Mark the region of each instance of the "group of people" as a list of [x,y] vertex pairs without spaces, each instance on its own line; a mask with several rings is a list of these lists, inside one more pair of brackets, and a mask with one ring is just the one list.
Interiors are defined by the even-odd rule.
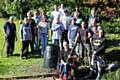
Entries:
[[[21,21],[20,28],[20,38],[22,43],[22,47],[20,55],[20,59],[23,59],[23,57],[28,58],[28,51],[29,43],[31,47],[31,51],[34,55],[35,50],[38,50],[40,46],[40,42],[38,41],[41,41],[41,47],[42,45],[41,51],[41,55],[43,55],[45,54],[45,50],[48,43],[48,38],[49,32],[48,32],[51,27],[52,33],[52,44],[59,46],[61,54],[60,52],[60,54],[59,70],[62,75],[60,75],[60,78],[63,80],[68,80],[68,73],[70,69],[73,65],[72,64],[74,59],[74,63],[75,62],[77,57],[79,58],[79,62],[85,61],[84,60],[84,53],[86,52],[88,57],[88,61],[90,69],[90,74],[92,74],[93,68],[96,62],[98,71],[97,79],[100,79],[101,71],[101,61],[103,60],[101,56],[105,51],[105,40],[104,31],[103,31],[101,26],[97,25],[98,21],[99,23],[99,18],[97,17],[96,12],[93,8],[91,11],[91,13],[89,18],[88,21],[85,19],[85,15],[82,14],[82,11],[81,13],[78,6],[74,7],[76,8],[71,12],[73,12],[72,15],[69,15],[69,10],[65,7],[63,3],[62,3],[59,9],[57,4],[54,5],[54,11],[51,12],[51,21],[48,20],[48,15],[46,15],[45,11],[39,12],[39,10],[36,11],[34,15],[33,14],[33,13],[29,11],[24,19],[24,20]],[[16,30],[16,26],[13,21],[13,17],[12,15],[6,23],[5,22],[4,28],[7,44],[7,55],[8,57],[12,55],[14,50],[14,45],[15,39],[17,40]],[[85,79],[90,78],[90,75],[89,75],[85,77],[87,78]],[[64,79],[63,77],[64,75]]]

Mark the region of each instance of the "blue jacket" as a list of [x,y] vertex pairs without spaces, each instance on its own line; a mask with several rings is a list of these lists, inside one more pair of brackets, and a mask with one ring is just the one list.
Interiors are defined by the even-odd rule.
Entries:
[[64,25],[61,23],[58,24],[54,23],[52,27],[53,34],[52,37],[54,39],[61,39],[62,35],[62,33],[64,30]]

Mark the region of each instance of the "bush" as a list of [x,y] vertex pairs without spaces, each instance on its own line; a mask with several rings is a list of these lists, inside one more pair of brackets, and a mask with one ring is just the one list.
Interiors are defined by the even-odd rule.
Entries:
[[103,21],[102,20],[101,25],[103,29],[106,33],[120,33],[120,22],[111,22]]

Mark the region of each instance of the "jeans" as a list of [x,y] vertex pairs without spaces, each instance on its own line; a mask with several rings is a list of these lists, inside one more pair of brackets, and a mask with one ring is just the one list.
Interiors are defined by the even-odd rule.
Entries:
[[32,54],[34,53],[34,45],[35,39],[35,35],[32,35],[32,41],[30,41],[30,45]]
[[40,34],[41,40],[41,46],[42,44],[41,54],[44,54],[46,46],[47,46],[48,39],[47,34],[43,33]]
[[28,48],[30,41],[31,40],[25,40],[27,41],[22,41],[22,47],[20,57],[22,58],[24,55],[27,59],[28,55]]
[[74,46],[74,41],[70,40],[69,41],[69,47],[71,50]]
[[101,66],[105,65],[104,66],[106,65],[105,62],[101,56],[97,56],[93,54],[92,56],[91,65],[92,66],[94,66],[96,62],[97,66],[97,78],[100,78],[101,74]]
[[16,37],[11,37],[13,38],[7,39],[7,56],[12,55],[14,51],[15,38]]
[[68,77],[70,70],[71,72],[71,65],[68,63],[65,65],[61,63],[59,65],[59,71],[63,77],[63,75],[67,75]]
[[84,58],[84,53],[85,49],[87,49],[87,53],[89,64],[90,66],[91,60],[91,52],[90,48],[91,50],[90,46],[91,47],[89,43],[83,43],[79,42],[78,44],[77,42],[76,51],[77,55],[78,54],[80,58]]

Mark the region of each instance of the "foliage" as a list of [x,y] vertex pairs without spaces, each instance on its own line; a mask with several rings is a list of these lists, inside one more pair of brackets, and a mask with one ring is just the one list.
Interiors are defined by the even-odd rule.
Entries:
[[101,27],[102,26],[104,31],[107,33],[120,33],[120,22],[118,21],[119,22],[114,21],[116,22],[112,21],[114,22],[102,21],[101,23]]

